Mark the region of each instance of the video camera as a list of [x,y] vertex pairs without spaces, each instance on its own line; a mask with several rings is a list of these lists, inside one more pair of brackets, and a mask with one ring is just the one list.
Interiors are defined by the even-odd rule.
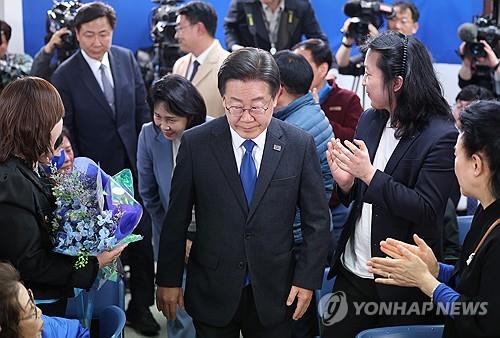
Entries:
[[368,25],[372,24],[378,29],[382,23],[382,15],[389,19],[395,16],[395,12],[392,6],[385,4],[377,0],[348,0],[344,5],[343,10],[346,16],[351,17],[352,19],[347,32],[345,32],[346,36],[354,39],[355,43],[359,45],[363,44],[369,32]]
[[183,0],[153,0],[154,3],[158,3],[160,5],[152,10],[151,23],[151,35],[152,39],[156,42],[175,44],[176,42],[174,37],[175,35],[175,28],[177,15],[176,13],[180,5]]
[[54,1],[53,7],[47,11],[47,15],[46,28],[47,34],[45,39],[47,43],[55,32],[65,27],[69,29],[70,32],[62,37],[62,41],[61,45],[57,46],[58,61],[61,62],[74,53],[78,48],[78,43],[75,36],[73,24],[77,11],[82,5],[78,0],[72,1]]
[[458,30],[458,35],[461,40],[465,42],[464,55],[472,57],[473,59],[486,56],[486,52],[483,45],[480,41],[485,40],[495,52],[498,56],[498,43],[500,39],[500,30],[495,19],[487,16],[476,16],[473,23],[465,23],[460,26]]

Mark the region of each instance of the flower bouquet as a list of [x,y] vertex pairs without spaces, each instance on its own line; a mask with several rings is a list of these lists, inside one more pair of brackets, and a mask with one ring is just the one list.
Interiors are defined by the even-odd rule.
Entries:
[[[108,175],[94,162],[90,158],[81,157],[74,159],[74,169],[68,173],[59,173],[54,167],[51,176],[54,181],[53,194],[56,200],[56,207],[52,221],[52,239],[55,252],[76,257],[75,268],[82,268],[87,264],[89,256],[95,256],[105,251],[109,251],[118,246],[141,240],[143,236],[131,234],[142,217],[143,208],[133,197],[132,175],[129,169],[124,170],[112,177]],[[117,262],[100,270],[98,277],[90,293],[94,294],[107,280],[118,281]],[[88,322],[81,323],[88,327],[92,315],[93,301],[92,297],[79,290],[76,295],[87,298],[82,317]]]

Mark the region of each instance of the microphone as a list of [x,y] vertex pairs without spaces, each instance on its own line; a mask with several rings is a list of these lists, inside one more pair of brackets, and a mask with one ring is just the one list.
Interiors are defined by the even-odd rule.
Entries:
[[457,31],[459,37],[462,41],[467,42],[475,42],[477,38],[478,33],[478,29],[476,25],[471,23],[465,23],[461,25],[460,25]]

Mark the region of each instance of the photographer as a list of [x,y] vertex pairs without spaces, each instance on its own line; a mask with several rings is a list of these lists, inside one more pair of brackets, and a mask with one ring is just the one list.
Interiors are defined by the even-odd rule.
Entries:
[[0,19],[0,93],[6,85],[16,79],[25,75],[29,74],[32,63],[32,58],[26,54],[18,54],[10,53],[7,51],[12,32],[11,26],[4,21]]
[[458,83],[460,88],[463,88],[468,85],[474,84],[494,92],[497,97],[500,95],[500,90],[497,89],[496,82],[500,82],[500,73],[499,68],[500,62],[490,44],[484,40],[480,40],[480,42],[484,48],[485,56],[474,56],[467,52],[466,47],[467,42],[462,42],[459,49],[460,57],[462,58],[462,62],[458,77],[459,82]]
[[[362,75],[364,72],[363,61],[364,57],[361,53],[350,58],[351,48],[356,43],[356,39],[349,34],[349,27],[356,18],[349,17],[345,22],[341,30],[344,34],[341,45],[335,55],[339,69],[340,74],[357,75]],[[388,30],[402,33],[409,36],[415,34],[418,30],[419,26],[418,22],[420,14],[418,9],[413,3],[405,1],[397,1],[393,3],[394,15],[387,19]],[[368,36],[373,37],[379,34],[376,25],[380,26],[378,22],[380,17],[372,16],[368,28]]]
[[58,66],[58,63],[50,63],[53,57],[56,50],[61,44],[65,35],[70,33],[70,29],[63,27],[55,32],[50,38],[46,45],[43,46],[35,56],[31,70],[30,75],[41,77],[45,79],[49,80],[52,74]]

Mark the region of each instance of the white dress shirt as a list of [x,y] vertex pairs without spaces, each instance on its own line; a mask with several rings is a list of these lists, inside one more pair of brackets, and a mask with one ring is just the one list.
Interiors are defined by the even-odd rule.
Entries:
[[[362,278],[374,278],[373,274],[368,272],[367,261],[372,258],[371,251],[372,211],[372,204],[367,203],[363,203],[361,215],[355,224],[354,239],[354,244],[350,237],[347,243],[342,258],[343,265],[350,271]],[[384,171],[386,166],[396,147],[400,141],[394,137],[395,129],[390,127],[390,119],[389,119],[383,132],[373,162],[373,166],[380,171]]]
[[82,48],[81,50],[82,54],[87,63],[91,69],[93,74],[102,90],[104,91],[100,69],[102,63],[105,67],[105,72],[110,82],[112,87],[114,88],[114,82],[111,70],[109,61],[108,52],[105,53],[101,61],[91,58]]
[[[256,168],[258,178],[258,176],[260,169],[260,165],[262,161],[263,153],[267,132],[267,127],[262,133],[252,140],[256,143],[252,151],[252,157],[254,161]],[[230,127],[231,136],[232,140],[233,151],[235,156],[238,172],[239,174],[242,160],[246,150],[244,149],[243,143],[247,139],[242,138],[239,134]]]

